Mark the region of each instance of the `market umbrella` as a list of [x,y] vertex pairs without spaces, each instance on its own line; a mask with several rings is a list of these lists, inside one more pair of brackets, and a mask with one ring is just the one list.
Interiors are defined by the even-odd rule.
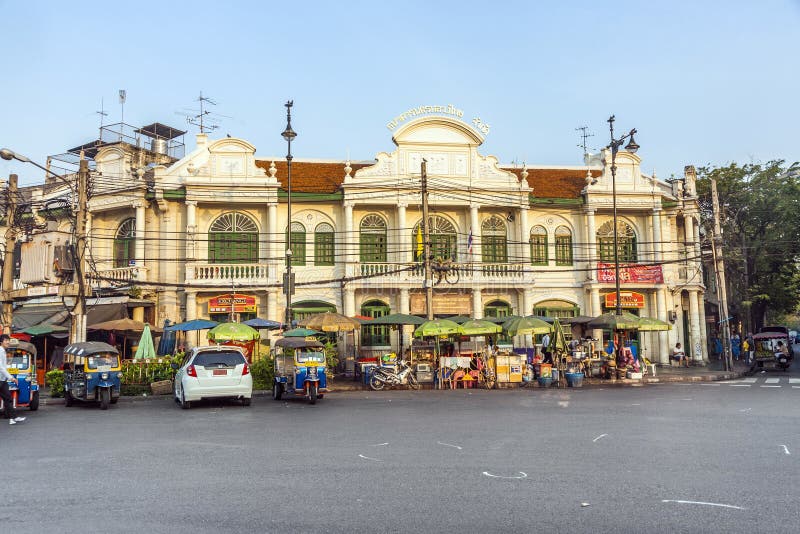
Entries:
[[347,332],[355,330],[361,327],[361,324],[357,321],[339,313],[327,312],[313,315],[303,320],[301,326],[326,332]]
[[576,324],[578,325],[587,323],[594,319],[594,317],[588,316],[577,316],[575,317],[569,317],[561,318],[560,321],[564,324]]
[[20,330],[22,332],[33,336],[46,335],[54,333],[58,333],[67,332],[69,329],[65,327],[57,325],[47,324],[40,324]]
[[552,326],[546,322],[533,317],[515,317],[503,323],[502,328],[509,336],[541,334],[550,333],[552,330]]
[[277,329],[281,327],[281,323],[278,322],[260,318],[256,318],[245,321],[242,323],[253,328],[264,329]]
[[[88,330],[114,331],[125,332],[131,332],[138,333],[142,332],[147,324],[143,322],[125,318],[123,319],[112,320],[87,326]],[[155,327],[150,327],[151,332],[160,334],[161,330]]]
[[446,319],[453,322],[457,324],[463,324],[471,319],[470,317],[461,315],[457,315],[459,316],[455,316],[447,317]]
[[484,317],[483,321],[484,320],[489,321],[493,323],[502,325],[504,323],[514,318],[518,318],[521,316],[513,315],[508,315],[510,316],[496,317]]
[[654,318],[644,317],[639,317],[638,326],[638,331],[668,331],[673,327],[668,323]]
[[249,341],[259,339],[260,335],[257,330],[241,323],[222,323],[208,331],[208,339],[216,342],[233,341]]
[[156,357],[156,353],[149,325],[145,324],[134,358],[135,359],[151,359]]
[[212,328],[218,325],[218,322],[201,319],[196,319],[172,325],[165,327],[165,330],[170,331],[193,331]]
[[282,335],[284,337],[305,337],[317,335],[321,333],[315,330],[304,328],[295,328],[290,330],[285,331]]
[[474,336],[491,334],[495,334],[502,331],[502,326],[487,320],[471,320],[464,322],[461,326],[463,335],[470,336]]
[[446,319],[429,320],[419,326],[414,332],[414,337],[428,337],[458,334],[462,334],[462,329],[458,324]]
[[565,353],[567,349],[567,344],[561,323],[558,318],[555,318],[553,324],[553,331],[550,337],[550,343],[548,347],[548,351],[555,354]]
[[639,325],[639,317],[627,312],[623,312],[620,316],[613,312],[609,312],[596,317],[587,323],[587,327],[591,329],[629,330],[637,330]]

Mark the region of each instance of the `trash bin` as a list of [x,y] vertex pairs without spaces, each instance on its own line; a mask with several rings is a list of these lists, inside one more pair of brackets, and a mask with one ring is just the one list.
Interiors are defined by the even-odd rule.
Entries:
[[367,363],[365,364],[361,364],[362,372],[362,380],[365,385],[369,385],[370,379],[374,370],[377,366],[376,364],[372,363]]
[[567,372],[565,375],[568,387],[580,388],[582,386],[584,375],[584,373],[579,372],[575,373],[571,373]]

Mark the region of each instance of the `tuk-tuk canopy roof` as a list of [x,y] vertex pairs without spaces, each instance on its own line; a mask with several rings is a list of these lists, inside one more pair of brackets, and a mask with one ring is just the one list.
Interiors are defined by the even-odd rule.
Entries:
[[106,353],[119,354],[116,348],[104,342],[91,341],[89,342],[82,342],[70,344],[65,347],[64,352],[66,354],[74,354],[80,356],[85,356],[100,353]]
[[755,340],[774,339],[787,340],[789,336],[787,333],[778,331],[770,331],[766,332],[761,332],[753,335],[753,339]]
[[37,349],[33,344],[13,338],[11,338],[11,342],[9,346],[10,349],[21,350],[31,354],[35,357],[37,354]]
[[324,348],[324,345],[316,339],[310,339],[294,337],[285,337],[277,340],[275,344],[278,347],[293,349],[306,348]]

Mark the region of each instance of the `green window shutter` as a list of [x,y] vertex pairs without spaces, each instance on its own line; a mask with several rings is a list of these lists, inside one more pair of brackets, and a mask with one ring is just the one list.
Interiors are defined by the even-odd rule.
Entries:
[[335,254],[334,233],[330,232],[315,232],[314,253],[315,261],[315,265],[320,266],[330,266],[335,264]]
[[258,233],[232,232],[209,232],[209,261],[213,263],[254,263],[258,262]]
[[531,254],[531,263],[534,265],[548,265],[548,241],[546,235],[532,235],[530,240]]
[[370,232],[362,232],[360,235],[360,241],[359,245],[360,253],[360,261],[367,263],[383,263],[387,261],[386,232],[378,232],[372,231]]
[[[293,266],[306,266],[306,235],[305,231],[300,231],[292,230],[291,237],[290,250],[292,251],[291,264]],[[287,236],[287,242],[288,240],[288,234]]]
[[[361,327],[362,337],[362,344],[366,346],[387,346],[390,342],[390,330],[388,325],[377,325],[371,326],[366,324]],[[374,318],[386,316],[390,313],[390,307],[381,301],[370,301],[361,306],[361,315]]]
[[482,247],[482,259],[484,263],[507,263],[507,241],[505,237],[497,236],[487,236],[483,238]]
[[556,265],[563,266],[568,266],[573,264],[572,241],[571,236],[556,236],[555,240],[556,250]]

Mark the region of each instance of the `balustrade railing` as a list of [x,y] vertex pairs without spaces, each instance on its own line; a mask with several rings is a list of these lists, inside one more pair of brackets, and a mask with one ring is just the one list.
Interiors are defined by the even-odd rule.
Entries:
[[186,277],[187,281],[216,283],[230,283],[231,281],[252,280],[266,281],[269,277],[269,265],[265,264],[252,263],[232,264],[199,263],[186,266]]

